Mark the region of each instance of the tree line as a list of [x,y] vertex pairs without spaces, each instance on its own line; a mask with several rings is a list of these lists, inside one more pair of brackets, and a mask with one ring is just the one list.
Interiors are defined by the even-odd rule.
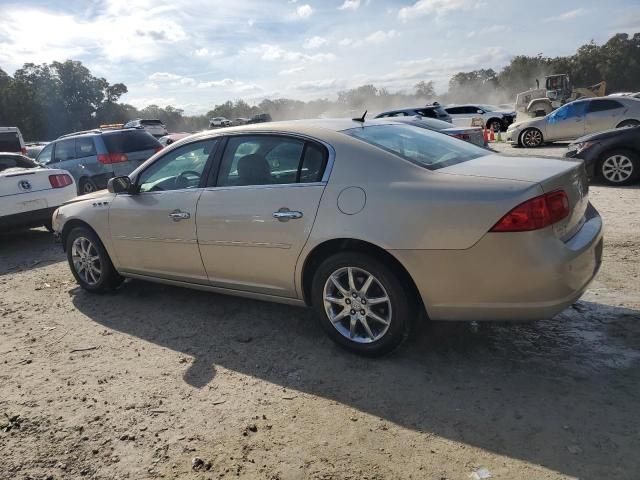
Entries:
[[228,118],[250,117],[259,113],[269,113],[274,120],[305,118],[319,116],[344,116],[362,113],[365,109],[375,111],[419,104],[435,100],[445,103],[459,102],[513,103],[517,93],[535,87],[535,79],[551,74],[568,73],[574,85],[584,87],[604,80],[608,82],[608,93],[618,91],[637,91],[640,87],[640,32],[631,36],[622,33],[615,35],[602,45],[591,42],[580,47],[575,54],[566,57],[516,56],[499,72],[487,69],[456,73],[450,80],[447,92],[437,96],[432,81],[420,81],[409,91],[392,92],[372,85],[366,85],[338,92],[335,100],[324,98],[308,101],[289,99],[265,99],[256,105],[251,105],[241,99],[218,104],[204,115],[188,116],[181,109],[169,106],[150,105],[140,110],[119,100],[127,91],[127,86],[121,83],[111,84],[104,78],[95,77],[81,62],[70,60],[38,65],[28,62],[11,76],[0,68],[0,125],[19,127],[28,140],[49,140],[69,132],[93,128],[106,123],[122,123],[135,118],[153,118],[162,120],[170,131],[196,131],[206,128],[210,118],[221,116]]

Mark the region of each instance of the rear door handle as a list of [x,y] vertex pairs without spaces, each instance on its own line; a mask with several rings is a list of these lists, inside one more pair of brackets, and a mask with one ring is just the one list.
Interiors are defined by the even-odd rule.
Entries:
[[169,218],[176,222],[190,218],[190,213],[188,212],[183,212],[179,210],[175,210],[169,214]]
[[303,213],[299,211],[292,211],[285,207],[284,207],[273,213],[273,217],[282,222],[286,222],[292,219],[299,219],[303,217]]

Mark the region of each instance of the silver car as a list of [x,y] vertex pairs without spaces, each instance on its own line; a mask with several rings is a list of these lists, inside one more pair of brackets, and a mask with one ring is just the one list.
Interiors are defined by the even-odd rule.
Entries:
[[166,147],[127,177],[111,178],[107,191],[81,197],[58,208],[52,221],[77,282],[88,291],[101,292],[116,288],[125,277],[304,306],[312,306],[329,336],[337,343],[359,354],[380,355],[395,349],[407,336],[420,311],[433,320],[531,320],[552,317],[580,298],[602,262],[602,219],[588,201],[588,183],[582,162],[543,158],[506,158],[442,134],[387,119],[362,122],[344,119],[281,122],[220,129],[195,134]]
[[640,99],[628,97],[605,97],[599,98],[581,99],[564,105],[546,116],[515,123],[509,126],[506,136],[507,142],[524,147],[533,148],[548,142],[574,140],[582,136],[610,129],[636,125],[640,125]]

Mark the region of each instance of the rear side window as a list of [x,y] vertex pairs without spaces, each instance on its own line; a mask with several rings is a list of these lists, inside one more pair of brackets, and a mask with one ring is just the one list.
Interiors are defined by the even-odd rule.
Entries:
[[96,151],[94,141],[92,137],[81,137],[76,139],[76,157],[81,158],[96,155]]
[[464,107],[453,107],[445,109],[447,110],[445,111],[450,114],[459,114],[464,113]]
[[21,146],[19,138],[17,132],[2,132],[0,135],[0,151],[9,152],[21,152]]
[[142,120],[140,123],[143,125],[150,125],[161,126],[162,124],[163,123],[159,120]]
[[429,109],[425,109],[417,110],[418,114],[424,117],[431,118],[437,118],[437,115],[435,110],[430,108]]
[[122,131],[102,135],[105,145],[110,153],[124,153],[158,149],[162,146],[154,137],[147,132],[139,130],[135,131]]
[[62,140],[56,143],[55,152],[55,156],[54,161],[57,162],[71,160],[76,158],[75,149],[75,139],[68,139],[66,140]]
[[261,135],[259,136],[244,136],[230,137],[222,159],[217,186],[239,186],[308,183],[320,181],[323,175],[327,159],[327,154],[324,148],[314,143],[295,138],[281,136]]
[[619,108],[623,108],[623,105],[616,101],[612,100],[594,100],[590,102],[588,110],[589,113],[611,110]]
[[488,151],[465,142],[461,142],[448,136],[418,127],[406,125],[375,125],[345,130],[343,133],[359,139],[431,170],[453,165],[484,156],[489,155]]

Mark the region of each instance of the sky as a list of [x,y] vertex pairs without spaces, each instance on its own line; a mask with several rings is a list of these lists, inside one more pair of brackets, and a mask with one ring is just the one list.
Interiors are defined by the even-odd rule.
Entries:
[[554,56],[572,54],[577,47],[592,40],[601,43],[617,32],[640,33],[640,3],[636,0],[595,1],[591,0],[506,0],[498,3],[485,0],[135,0],[0,0],[0,68],[11,74],[26,62],[42,63],[70,59],[82,61],[97,76],[105,77],[110,83],[124,82],[130,90],[121,100],[140,108],[150,104],[177,106],[190,114],[204,113],[223,101],[242,98],[254,105],[265,98],[335,98],[337,91],[369,83],[394,91],[411,89],[417,82],[433,80],[439,93],[445,91],[451,74],[481,68],[499,69],[517,54]]

